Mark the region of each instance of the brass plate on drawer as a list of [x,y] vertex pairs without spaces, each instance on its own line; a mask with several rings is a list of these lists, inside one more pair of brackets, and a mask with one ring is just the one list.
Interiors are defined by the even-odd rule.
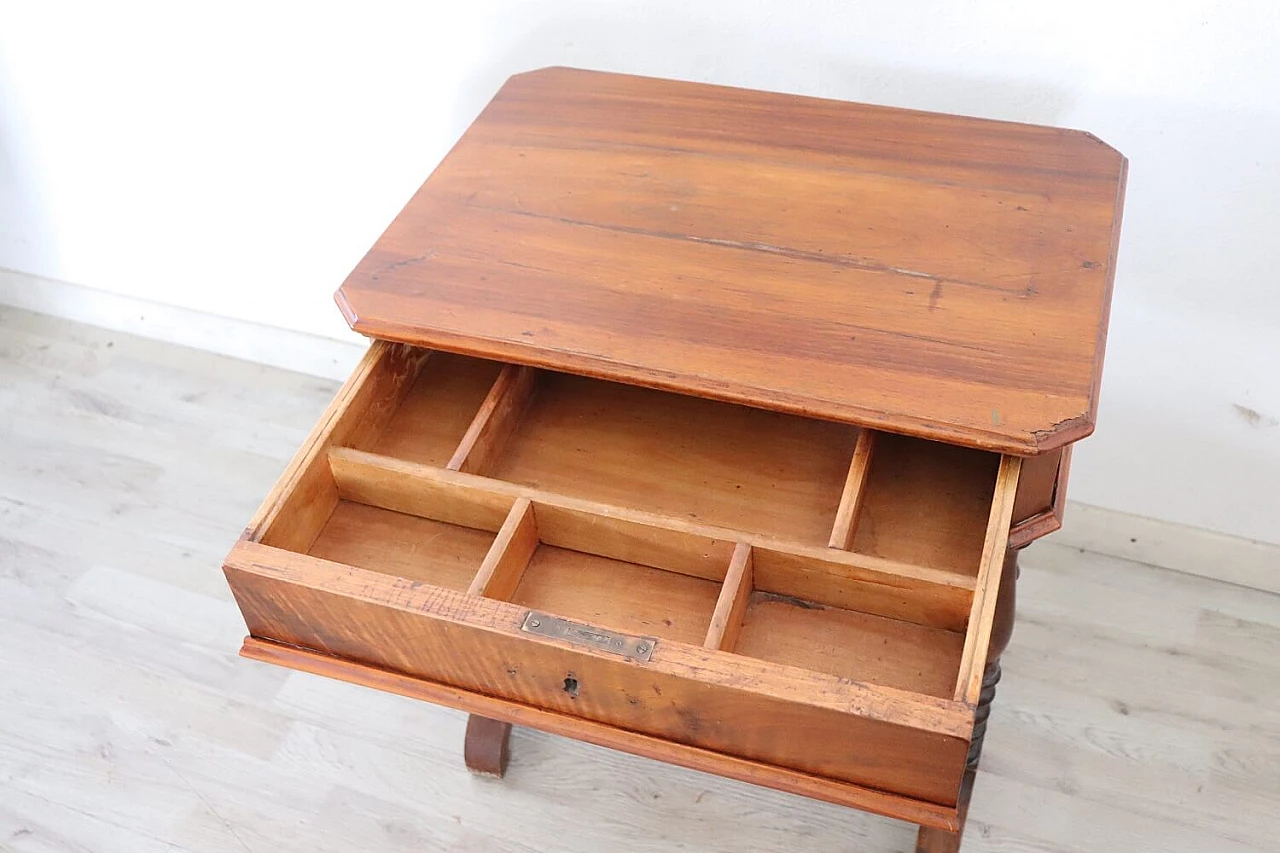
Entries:
[[529,611],[520,629],[532,634],[566,641],[645,662],[650,660],[657,643],[656,637],[632,636],[576,622],[534,611]]

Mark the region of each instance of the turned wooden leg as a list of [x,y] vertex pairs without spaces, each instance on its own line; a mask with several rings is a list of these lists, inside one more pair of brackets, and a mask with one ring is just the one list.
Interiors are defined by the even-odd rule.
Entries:
[[975,725],[965,773],[958,801],[959,829],[953,832],[925,827],[919,830],[916,853],[959,853],[970,800],[997,685],[1001,677],[1000,657],[1011,639],[1016,605],[1016,583],[1018,572],[1018,550],[1008,550],[1005,559],[993,623],[987,663],[985,668],[978,706],[975,711]]
[[468,717],[464,746],[464,758],[467,768],[474,774],[501,778],[505,773],[508,761],[511,724],[472,714]]

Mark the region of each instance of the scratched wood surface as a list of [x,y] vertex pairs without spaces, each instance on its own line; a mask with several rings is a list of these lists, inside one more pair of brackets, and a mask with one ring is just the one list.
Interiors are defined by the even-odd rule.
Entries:
[[[218,568],[228,546],[332,398],[334,383],[0,308],[0,851],[250,852],[367,850],[578,851],[910,851],[916,831],[907,825],[526,730],[513,733],[511,767],[503,782],[472,779],[461,763],[466,715],[420,702],[244,660],[235,655],[245,627]],[[1049,539],[1025,555],[1019,593],[1020,618],[1009,650],[973,800],[965,853],[1097,853],[1235,853],[1273,851],[1280,824],[1280,597],[1055,546]]]
[[341,287],[337,298],[352,326],[365,334],[692,393],[1024,455],[1037,454],[1081,438],[1093,430],[1127,162],[1118,152],[1086,133],[555,67],[511,78]]

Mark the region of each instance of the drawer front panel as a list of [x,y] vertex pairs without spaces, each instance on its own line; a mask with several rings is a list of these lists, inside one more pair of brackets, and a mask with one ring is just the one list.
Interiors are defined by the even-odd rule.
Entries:
[[963,704],[843,682],[839,679],[660,639],[647,664],[520,631],[529,609],[244,542],[229,557],[225,571],[253,636],[382,667],[404,674],[688,744],[947,805],[954,804],[967,752],[973,715]]
[[957,806],[947,806],[812,775],[771,764],[744,759],[555,712],[449,686],[301,648],[248,637],[240,653],[250,659],[454,708],[469,713],[684,767],[930,827],[955,832],[961,825]]

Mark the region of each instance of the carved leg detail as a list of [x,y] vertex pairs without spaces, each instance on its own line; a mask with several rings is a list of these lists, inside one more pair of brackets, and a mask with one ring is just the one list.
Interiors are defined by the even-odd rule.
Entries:
[[464,745],[464,759],[468,770],[475,774],[500,778],[504,775],[508,761],[511,724],[471,714],[468,719]]
[[967,770],[977,771],[997,685],[1001,677],[1001,667],[998,659],[985,666],[979,703],[975,711],[975,725],[967,762]]

